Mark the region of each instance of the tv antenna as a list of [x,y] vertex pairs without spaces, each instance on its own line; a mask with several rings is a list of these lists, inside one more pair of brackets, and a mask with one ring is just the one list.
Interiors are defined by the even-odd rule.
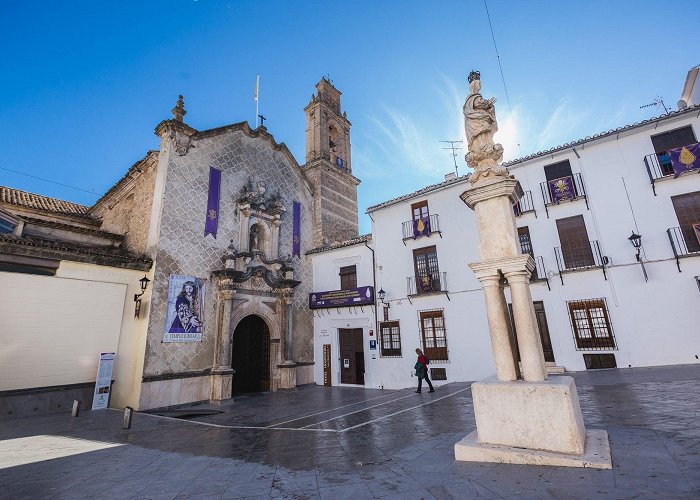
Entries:
[[441,149],[447,150],[451,150],[453,158],[454,166],[456,175],[459,176],[458,171],[458,167],[456,161],[457,154],[456,151],[463,148],[460,146],[456,146],[456,144],[462,144],[463,142],[462,140],[454,141],[444,140],[438,142],[451,144],[448,146]]
[[642,109],[647,108],[652,106],[661,107],[664,109],[665,114],[668,114],[669,112],[664,102],[662,97],[658,96],[650,103],[639,107]]

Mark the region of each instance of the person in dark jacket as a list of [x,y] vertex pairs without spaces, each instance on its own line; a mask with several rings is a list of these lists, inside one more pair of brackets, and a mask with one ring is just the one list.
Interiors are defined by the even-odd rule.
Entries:
[[415,351],[418,356],[417,362],[414,367],[416,375],[418,378],[418,387],[415,393],[421,393],[422,381],[424,378],[430,388],[429,392],[434,392],[433,386],[428,376],[428,372],[427,365],[429,361],[428,357],[424,355],[420,349],[417,347]]

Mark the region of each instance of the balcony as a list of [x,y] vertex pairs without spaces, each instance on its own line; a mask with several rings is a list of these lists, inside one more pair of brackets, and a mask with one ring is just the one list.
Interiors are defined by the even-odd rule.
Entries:
[[541,256],[533,256],[536,266],[531,276],[530,281],[533,282],[546,282],[547,286],[551,291],[551,289],[547,275],[546,266],[545,268],[543,257]]
[[541,191],[547,216],[549,218],[548,207],[559,204],[564,201],[575,201],[581,199],[585,200],[587,209],[589,208],[587,198],[585,187],[580,173],[576,173],[572,175],[540,183]]
[[558,269],[562,285],[564,284],[563,275],[568,272],[586,271],[596,269],[602,269],[604,278],[607,281],[607,276],[606,267],[609,261],[607,257],[602,255],[598,240],[592,240],[589,247],[563,250],[562,247],[555,247],[555,255]]
[[407,277],[407,294],[409,298],[417,296],[428,295],[439,293],[445,293],[449,299],[448,291],[445,272],[437,272],[422,276],[413,276]]
[[667,234],[677,263],[678,271],[681,272],[680,263],[680,258],[696,256],[700,256],[700,242],[695,235],[695,231],[692,226],[682,228],[678,227],[674,227],[667,229]]
[[[439,218],[437,214],[433,214],[428,217],[428,222],[423,222],[422,230],[419,224],[419,220],[411,220],[402,223],[403,242],[406,246],[406,240],[414,240],[421,237],[430,237],[432,234],[437,233],[442,237],[439,223]],[[421,221],[425,221],[422,218]]]
[[513,205],[513,209],[515,217],[521,216],[527,213],[534,213],[537,218],[536,210],[535,210],[531,191],[524,191],[523,195],[517,203]]
[[[644,161],[654,195],[657,195],[655,187],[656,181],[675,178],[674,175],[675,174],[668,151],[663,153],[653,153],[645,156]],[[694,146],[691,144],[685,146],[685,147]],[[697,169],[696,172],[700,173],[700,169]]]

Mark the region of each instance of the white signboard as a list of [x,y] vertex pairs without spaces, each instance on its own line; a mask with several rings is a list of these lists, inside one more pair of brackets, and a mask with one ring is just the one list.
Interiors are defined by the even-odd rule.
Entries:
[[92,405],[92,409],[104,409],[108,407],[109,398],[112,374],[115,353],[101,353],[100,355],[96,382]]
[[202,333],[204,326],[204,280],[188,275],[170,275],[169,280],[167,313],[164,328],[164,335],[163,342],[200,342],[202,338]]

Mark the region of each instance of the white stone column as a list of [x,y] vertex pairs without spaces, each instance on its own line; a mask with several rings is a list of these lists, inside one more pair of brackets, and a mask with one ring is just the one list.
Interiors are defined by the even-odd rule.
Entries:
[[529,283],[531,274],[529,269],[513,271],[503,271],[510,287],[514,320],[522,367],[523,379],[528,382],[539,382],[547,379],[544,357],[531,295],[529,287]]
[[514,381],[518,379],[518,370],[514,352],[510,326],[506,308],[506,303],[500,276],[496,275],[478,276],[484,290],[487,316],[497,377],[501,381]]

